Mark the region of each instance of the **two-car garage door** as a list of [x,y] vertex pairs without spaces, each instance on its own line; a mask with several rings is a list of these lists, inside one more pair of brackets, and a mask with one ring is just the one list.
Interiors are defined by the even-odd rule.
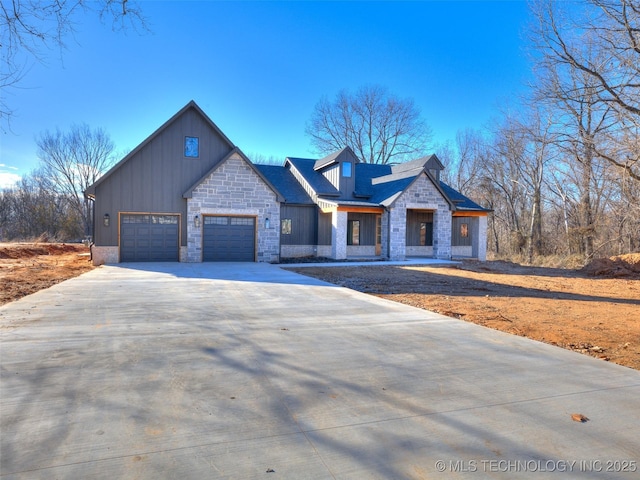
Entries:
[[[120,256],[122,262],[138,262],[179,261],[179,215],[143,214],[122,214],[120,230],[121,240]],[[203,223],[203,261],[255,261],[255,217],[215,216],[205,216]]]

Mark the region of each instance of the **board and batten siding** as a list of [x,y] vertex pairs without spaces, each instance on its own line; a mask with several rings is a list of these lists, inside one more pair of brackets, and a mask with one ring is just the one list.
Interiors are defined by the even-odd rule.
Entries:
[[[187,108],[184,112],[145,141],[137,151],[132,152],[131,157],[117,167],[96,188],[95,212],[96,222],[94,241],[97,246],[118,246],[118,212],[129,212],[176,214],[181,215],[181,245],[187,245],[187,202],[181,195],[230,152],[233,147],[228,140],[218,133],[204,117],[194,108]],[[199,158],[189,158],[184,156],[184,136],[199,137]],[[103,214],[109,214],[111,222],[109,227],[103,227],[102,222]]]
[[407,224],[406,229],[406,242],[407,246],[421,246],[421,234],[420,227],[421,223],[431,224],[430,229],[427,225],[426,240],[426,246],[431,246],[433,243],[433,213],[431,212],[415,210],[407,210],[406,219]]
[[[464,217],[460,216],[458,217],[452,217],[452,246],[472,246],[472,232],[477,229],[476,222],[477,224],[477,219],[470,217]],[[467,237],[462,237],[462,225],[466,223]]]
[[332,238],[332,214],[328,213],[318,212],[318,240],[317,244],[320,246],[330,246]]
[[360,221],[360,241],[359,245],[367,245],[371,246],[376,244],[376,222],[377,214],[348,212],[347,221]]
[[316,205],[305,206],[282,205],[280,216],[281,222],[287,219],[291,220],[291,234],[282,234],[282,227],[280,227],[281,234],[280,239],[282,245],[316,245],[317,240],[318,210]]

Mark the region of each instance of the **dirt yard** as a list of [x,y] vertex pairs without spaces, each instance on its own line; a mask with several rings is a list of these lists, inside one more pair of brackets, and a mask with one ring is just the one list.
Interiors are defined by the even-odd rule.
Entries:
[[[395,267],[391,266],[343,267],[312,267],[293,269],[301,274],[316,277],[339,285],[500,330],[549,343],[640,370],[640,253],[613,259],[598,260],[582,271],[520,266],[505,262],[465,262],[451,267]],[[88,248],[77,244],[0,244],[0,306],[92,269]]]
[[382,266],[352,267],[308,267],[291,270],[356,290],[503,331],[552,344],[640,370],[640,253],[613,260],[598,260],[581,271],[521,266],[506,262],[464,262],[458,265],[446,267],[404,267]]
[[89,261],[89,249],[81,244],[17,243],[6,244],[0,243],[0,305],[10,302],[70,278],[75,277],[94,268]]

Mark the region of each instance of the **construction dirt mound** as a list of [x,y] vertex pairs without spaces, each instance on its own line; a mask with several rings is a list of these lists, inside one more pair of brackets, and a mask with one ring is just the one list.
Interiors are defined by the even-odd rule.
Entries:
[[606,277],[617,277],[640,278],[640,253],[632,253],[606,258],[602,258],[594,260],[584,267],[581,271],[586,274],[591,276]]
[[81,253],[88,250],[83,244],[45,243],[20,243],[18,244],[0,244],[0,259],[21,259],[34,257],[44,255],[57,255],[75,252]]

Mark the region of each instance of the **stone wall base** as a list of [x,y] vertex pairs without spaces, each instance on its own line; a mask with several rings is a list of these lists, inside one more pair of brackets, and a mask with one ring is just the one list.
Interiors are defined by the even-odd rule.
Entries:
[[451,249],[452,253],[452,257],[466,257],[470,258],[473,256],[472,251],[472,246],[452,246]]
[[433,246],[406,246],[406,255],[416,257],[433,257]]
[[347,245],[347,258],[355,256],[376,256],[376,249],[375,245]]
[[296,258],[316,256],[317,252],[317,247],[313,245],[281,245],[280,256],[283,258]]
[[91,245],[91,256],[93,265],[98,266],[98,265],[119,263],[119,248],[116,246],[99,246]]

